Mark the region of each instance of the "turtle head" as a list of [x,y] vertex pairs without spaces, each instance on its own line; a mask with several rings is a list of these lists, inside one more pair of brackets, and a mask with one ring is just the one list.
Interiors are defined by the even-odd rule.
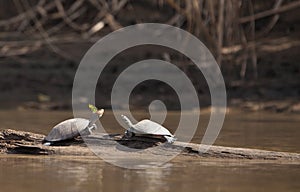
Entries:
[[[128,127],[128,128],[132,128],[133,126],[132,122],[130,120],[127,116],[123,115],[121,115],[121,117],[124,121]],[[127,129],[127,128],[126,127],[126,129]]]
[[91,110],[93,114],[95,114],[99,116],[99,118],[103,116],[102,115],[104,114],[104,109],[97,110],[99,109],[95,106],[91,104],[88,105],[88,106],[90,110]]
[[101,110],[97,110],[95,113],[99,116],[99,118],[103,116],[104,112],[104,109],[99,109]]
[[88,125],[92,126],[99,118],[103,116],[104,112],[104,109],[99,109],[101,110],[92,111],[93,113],[90,118],[89,121],[90,119],[90,124]]

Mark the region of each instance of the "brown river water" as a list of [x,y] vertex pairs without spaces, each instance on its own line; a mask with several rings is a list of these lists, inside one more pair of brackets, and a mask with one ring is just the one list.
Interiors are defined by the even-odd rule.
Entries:
[[[294,163],[279,164],[275,162],[228,160],[220,159],[216,161],[194,159],[184,160],[176,158],[167,163],[163,167],[137,170],[121,168],[105,162],[97,157],[66,157],[44,156],[14,155],[0,155],[0,192],[19,191],[29,192],[42,191],[126,191],[170,191],[175,192],[186,191],[269,191],[273,192],[280,191],[300,191],[300,164]],[[226,116],[224,125],[215,145],[239,147],[245,147],[279,151],[295,152],[300,153],[300,114],[277,114],[265,112],[249,113],[238,111],[230,111]],[[6,110],[0,112],[0,129],[9,128],[47,134],[55,124],[72,116],[72,112],[15,111]],[[110,128],[106,132],[119,133],[125,131],[117,124],[111,111],[107,111],[101,119],[103,125]],[[192,142],[200,143],[209,118],[209,113],[205,112],[201,114],[201,121]],[[177,124],[181,114],[177,112],[169,112],[164,125],[172,130]],[[137,112],[133,114],[138,119],[148,117],[142,112]]]

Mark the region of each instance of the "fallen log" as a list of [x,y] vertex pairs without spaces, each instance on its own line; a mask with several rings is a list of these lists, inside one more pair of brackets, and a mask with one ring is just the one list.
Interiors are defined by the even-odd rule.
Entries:
[[[199,151],[201,144],[187,143],[176,141],[172,144],[165,144],[161,139],[141,137],[126,138],[119,134],[94,134],[86,137],[84,141],[80,138],[76,138],[72,140],[62,141],[53,146],[44,146],[42,143],[45,135],[8,129],[0,131],[0,154],[22,154],[45,155],[60,155],[83,156],[95,156],[95,155],[86,144],[86,142],[90,145],[94,143],[96,147],[108,154],[114,154],[114,152],[123,150],[119,146],[125,146],[147,154],[150,157],[180,153],[178,157],[188,157],[211,158],[234,159],[263,160],[272,160],[280,162],[285,162],[287,161],[295,163],[300,163],[300,153],[280,152],[254,149],[217,146],[211,146],[208,151],[203,153]],[[133,153],[127,151],[123,151],[122,157],[129,155],[132,157]],[[154,146],[162,146],[158,148]]]

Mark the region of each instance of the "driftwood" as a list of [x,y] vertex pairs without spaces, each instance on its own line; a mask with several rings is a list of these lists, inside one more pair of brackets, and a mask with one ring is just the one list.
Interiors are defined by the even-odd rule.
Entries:
[[[135,137],[128,139],[119,134],[95,134],[86,138],[89,144],[96,142],[99,148],[104,149],[107,154],[113,154],[113,152],[119,150],[116,144],[116,142],[124,146],[144,151],[146,151],[148,157],[154,157],[158,155],[163,155],[167,153],[176,153],[180,152],[179,157],[204,158],[211,158],[257,160],[272,160],[272,162],[278,162],[280,163],[285,162],[300,163],[300,153],[278,152],[254,149],[240,148],[217,146],[211,146],[207,152],[203,153],[199,153],[200,144],[186,143],[176,141],[172,144],[163,144],[164,141],[160,139],[152,138]],[[42,143],[45,136],[41,134],[19,131],[8,129],[6,130],[0,131],[0,154],[21,154],[44,155],[60,155],[83,156],[94,156],[94,153],[88,148],[81,138],[75,138],[75,139],[58,143],[54,146],[44,146]],[[123,155],[129,154],[132,158],[133,153],[124,151]],[[153,146],[164,146],[158,149]]]

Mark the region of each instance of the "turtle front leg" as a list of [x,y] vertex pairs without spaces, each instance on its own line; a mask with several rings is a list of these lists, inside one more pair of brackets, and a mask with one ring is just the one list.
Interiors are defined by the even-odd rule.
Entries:
[[129,138],[129,137],[133,137],[134,135],[134,133],[128,130],[125,131],[125,136]]
[[178,139],[172,136],[169,136],[165,135],[164,137],[167,141],[167,142],[171,144],[175,142],[175,141]]
[[81,136],[85,136],[90,135],[93,133],[91,132],[97,128],[95,127],[97,126],[93,125],[89,127],[88,127],[82,131],[80,133]]

